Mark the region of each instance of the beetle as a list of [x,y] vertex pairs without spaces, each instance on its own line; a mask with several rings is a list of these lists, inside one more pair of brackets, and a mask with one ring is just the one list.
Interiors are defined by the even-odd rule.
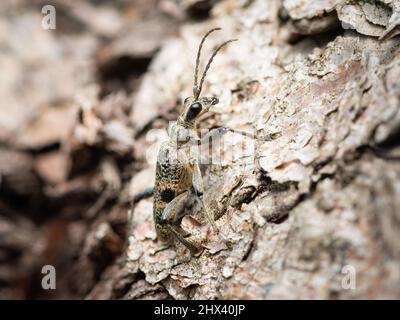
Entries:
[[219,45],[213,52],[199,81],[198,76],[199,62],[203,45],[207,37],[213,32],[221,29],[215,28],[208,31],[203,37],[198,48],[194,76],[193,95],[184,99],[182,111],[177,120],[170,125],[168,132],[169,139],[162,143],[158,153],[154,187],[136,196],[133,200],[133,205],[145,197],[154,195],[153,210],[153,215],[157,237],[164,241],[169,241],[175,238],[188,248],[193,256],[200,256],[204,249],[199,243],[189,239],[190,234],[180,227],[180,221],[185,207],[190,197],[194,195],[200,200],[206,216],[214,231],[228,247],[229,243],[222,235],[204,200],[204,188],[198,155],[192,152],[190,146],[199,145],[209,142],[210,138],[223,135],[228,132],[232,132],[254,138],[253,134],[225,127],[213,128],[204,137],[200,138],[197,132],[197,121],[203,114],[213,111],[213,107],[220,102],[217,97],[200,97],[205,78],[213,60],[217,54],[223,47],[237,39],[228,40]]

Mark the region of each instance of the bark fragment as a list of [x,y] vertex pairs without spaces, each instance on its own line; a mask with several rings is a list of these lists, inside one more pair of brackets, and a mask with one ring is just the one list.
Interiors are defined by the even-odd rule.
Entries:
[[[8,76],[1,80],[0,146],[0,296],[5,297],[119,299],[249,299],[294,298],[299,299],[400,298],[399,202],[400,176],[398,138],[400,125],[399,92],[400,59],[397,32],[398,1],[305,1],[301,0],[245,1],[221,1],[160,1],[116,2],[96,5],[80,2],[84,15],[62,1],[56,1],[62,19],[57,33],[40,29],[40,13],[25,1],[0,4],[8,15],[0,24],[4,49],[0,54],[0,63]],[[194,61],[199,40],[206,31],[217,26],[223,28],[205,43],[201,68],[213,48],[224,40],[235,38],[239,40],[223,50],[215,59],[204,85],[204,96],[219,96],[219,114],[203,118],[199,127],[208,128],[224,125],[237,129],[256,132],[265,142],[227,134],[210,156],[221,157],[204,167],[205,198],[231,248],[224,245],[210,227],[200,204],[193,199],[187,204],[181,226],[206,247],[204,253],[196,259],[179,243],[163,243],[156,239],[151,198],[140,201],[128,216],[129,203],[134,196],[154,183],[154,157],[170,120],[176,119],[181,103],[192,91]],[[45,264],[55,265],[59,275],[56,292],[48,293],[40,288],[40,269]],[[344,271],[349,267],[356,271],[356,288],[348,291],[343,285]],[[27,39],[26,25],[33,31]],[[22,8],[24,12],[16,14],[15,8]]]

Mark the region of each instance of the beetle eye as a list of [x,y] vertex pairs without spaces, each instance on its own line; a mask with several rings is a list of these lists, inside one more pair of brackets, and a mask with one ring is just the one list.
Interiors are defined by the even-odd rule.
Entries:
[[191,104],[188,111],[187,116],[187,118],[189,121],[194,119],[202,110],[202,105],[198,102],[194,102],[196,103]]
[[202,107],[200,103],[196,102],[194,103],[190,106],[191,111],[192,109],[193,111],[194,112],[195,112],[199,113],[202,109]]

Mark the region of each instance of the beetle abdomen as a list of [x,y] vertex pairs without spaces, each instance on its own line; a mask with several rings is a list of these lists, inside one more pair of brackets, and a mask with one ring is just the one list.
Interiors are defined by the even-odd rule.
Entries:
[[162,225],[161,217],[166,206],[177,196],[191,187],[192,183],[192,171],[190,165],[184,161],[183,156],[178,160],[177,154],[173,150],[168,145],[161,147],[156,167],[156,177],[154,195],[154,207],[153,211],[155,226],[156,224],[157,235],[163,240],[169,239],[170,235],[168,229]]

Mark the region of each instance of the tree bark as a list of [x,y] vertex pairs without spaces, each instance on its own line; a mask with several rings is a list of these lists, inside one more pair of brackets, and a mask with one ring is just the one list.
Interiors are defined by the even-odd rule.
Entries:
[[[135,38],[145,40],[145,48],[130,41],[130,36],[116,32],[108,36],[112,39],[100,52],[88,81],[68,106],[74,123],[68,134],[57,132],[55,155],[24,171],[8,165],[2,183],[11,192],[1,198],[19,196],[26,199],[26,191],[18,186],[17,172],[24,173],[23,179],[42,186],[41,193],[31,200],[55,215],[40,217],[42,227],[35,227],[24,218],[7,225],[25,225],[27,237],[15,240],[22,255],[29,256],[40,251],[45,258],[29,262],[37,269],[45,261],[53,261],[63,275],[55,298],[84,297],[91,299],[357,299],[400,298],[400,156],[399,139],[400,117],[400,58],[398,30],[400,1],[303,1],[299,0],[207,1],[204,8],[195,1],[156,1],[159,11],[147,11],[134,23],[123,20],[128,30],[147,30],[148,38],[137,32]],[[152,198],[142,200],[134,207],[128,224],[129,201],[137,194],[155,183],[155,156],[170,121],[176,119],[181,103],[192,91],[196,50],[202,36],[214,26],[223,30],[209,37],[203,49],[201,71],[213,48],[226,39],[238,39],[217,55],[208,73],[202,95],[218,97],[221,114],[203,117],[199,124],[202,129],[223,126],[256,133],[258,137],[269,137],[267,141],[229,134],[214,151],[219,160],[203,166],[205,197],[222,233],[232,244],[225,247],[211,228],[200,205],[194,200],[188,204],[181,226],[206,248],[200,258],[191,257],[187,249],[179,243],[166,244],[156,239],[153,219]],[[40,135],[32,142],[30,134],[16,144],[10,143],[8,134],[2,134],[12,149],[40,149],[39,158],[47,152],[48,138]],[[40,238],[44,248],[30,249],[27,244],[32,237]],[[23,266],[23,260],[6,260],[6,267]],[[4,275],[9,284],[4,296],[16,285]],[[45,294],[37,288],[32,295],[37,298]],[[72,238],[72,250],[62,251]],[[22,160],[32,162],[30,152]],[[55,175],[48,165],[63,173]],[[21,270],[21,278],[31,271]],[[12,243],[4,251],[12,252]],[[57,245],[50,246],[55,236]],[[10,231],[0,231],[2,237]]]

